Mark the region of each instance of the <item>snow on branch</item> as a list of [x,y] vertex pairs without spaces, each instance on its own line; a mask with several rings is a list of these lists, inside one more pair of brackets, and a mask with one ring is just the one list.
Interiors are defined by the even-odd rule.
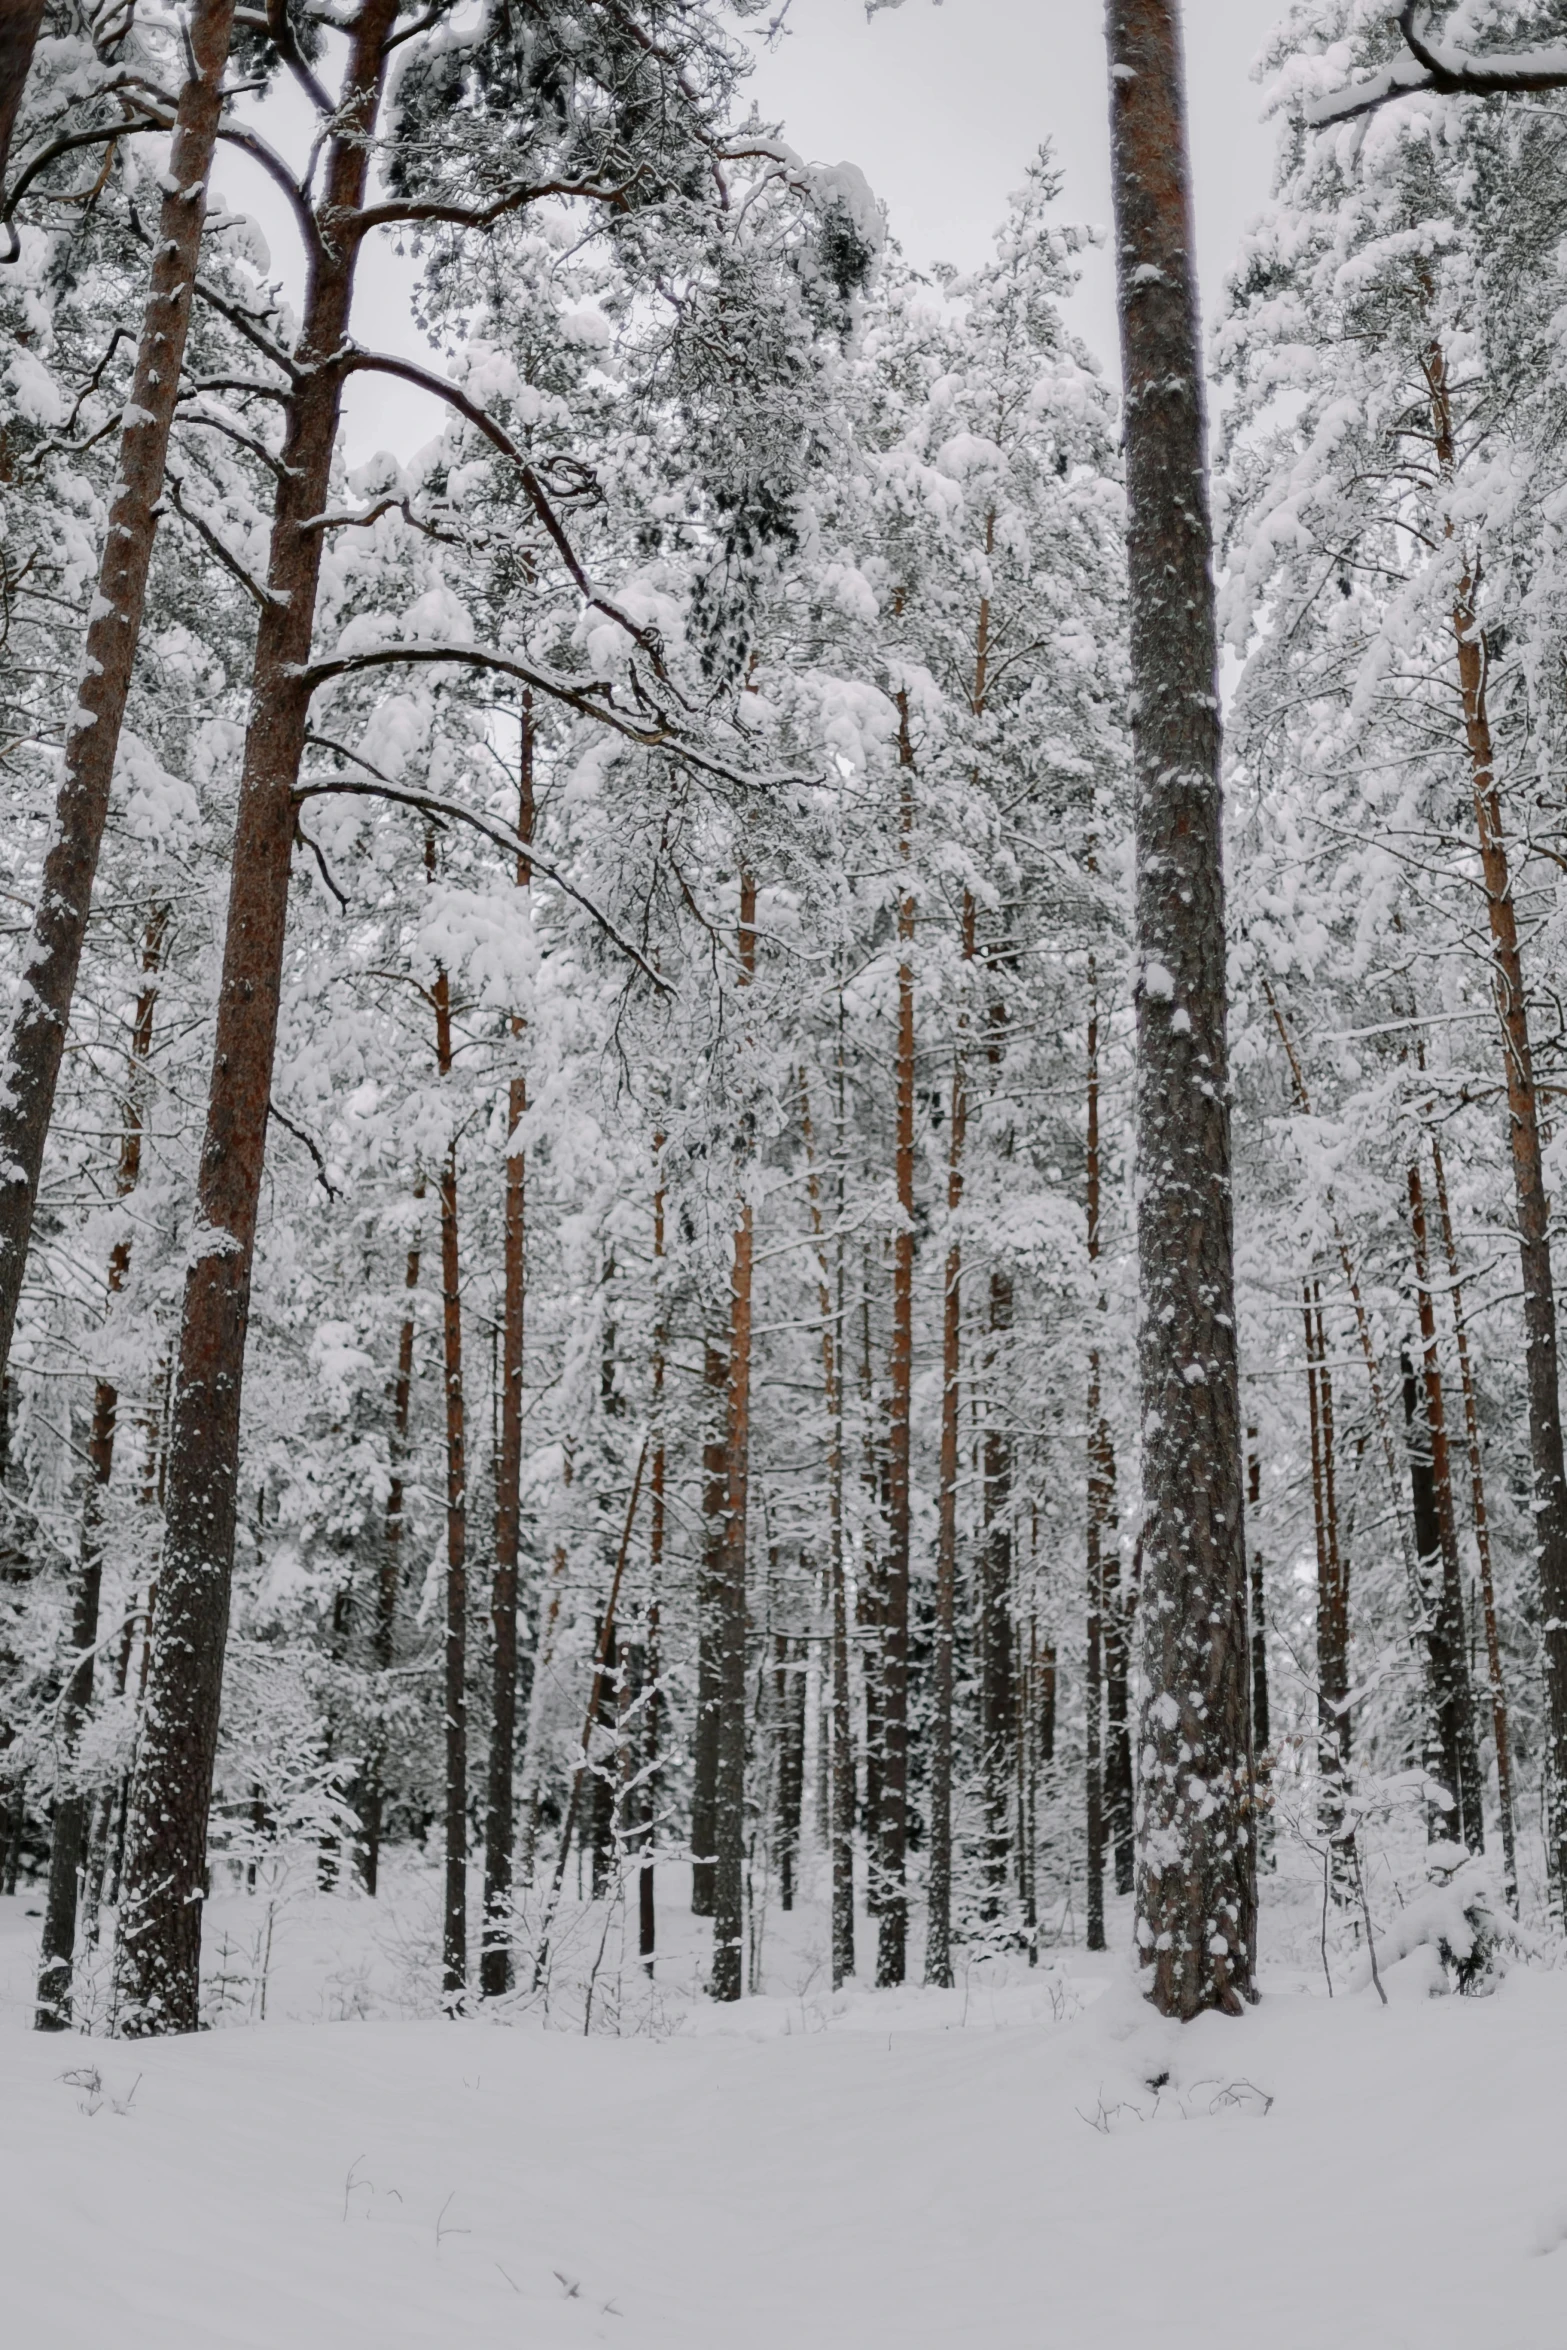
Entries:
[[1567,46],[1555,45],[1520,51],[1475,54],[1441,40],[1434,29],[1432,8],[1420,0],[1406,0],[1397,17],[1406,51],[1367,79],[1305,101],[1303,119],[1309,128],[1326,127],[1362,116],[1401,96],[1427,91],[1444,95],[1487,95],[1540,92],[1567,88]]

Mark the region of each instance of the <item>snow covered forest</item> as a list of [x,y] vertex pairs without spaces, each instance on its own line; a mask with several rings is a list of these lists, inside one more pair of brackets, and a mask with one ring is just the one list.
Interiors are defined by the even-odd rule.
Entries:
[[[1562,0],[1282,0],[1255,74],[1276,142],[1273,191],[1216,285],[1196,285],[1179,0],[1107,0],[1111,222],[1081,221],[1051,149],[1051,92],[982,265],[915,267],[862,168],[807,160],[752,96],[753,62],[797,34],[773,0],[0,0],[0,2013],[41,2340],[275,2343],[456,2341],[597,2339],[716,2346],[772,2258],[767,2342],[1050,2342],[1555,2344],[1567,2203],[1541,2161],[1567,2080],[1567,1518],[1555,1288],[1567,1154],[1567,7]],[[433,431],[350,463],[345,402],[419,393]],[[1090,259],[1114,269],[1120,351],[1089,349],[1072,306]],[[1460,2131],[1487,2175],[1452,2245],[1434,2185]],[[640,2202],[695,2086],[728,2103],[718,2136],[672,2137],[657,2225]],[[187,2309],[154,2257],[179,2208],[207,2239]],[[1248,2318],[1220,2302],[1218,2208],[1244,2216]],[[748,2236],[778,2190],[747,2128],[783,2148],[799,2239]],[[1038,2207],[1059,2220],[1060,2336],[1039,2333]],[[59,2201],[81,2195],[125,2252],[91,2275]],[[277,2182],[312,2163],[318,2099],[326,2239]],[[1179,2308],[1112,2272],[1134,2248],[1184,2275]],[[240,166],[287,223],[287,254],[238,203]],[[751,2042],[838,2035],[808,2075]],[[734,2199],[734,2243],[691,2235],[694,2210]],[[418,333],[379,347],[389,283]],[[857,2209],[860,2263],[821,2244]],[[1212,2133],[1161,2157],[1161,2118]],[[575,2042],[637,2042],[611,2074]]]

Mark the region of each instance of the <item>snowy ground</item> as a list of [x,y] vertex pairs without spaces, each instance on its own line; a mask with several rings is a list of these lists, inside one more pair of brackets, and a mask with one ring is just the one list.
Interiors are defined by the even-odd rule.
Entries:
[[[579,2002],[515,2008],[509,2025],[421,2016],[406,1989],[422,1972],[425,1886],[385,1902],[299,1897],[273,1910],[267,2024],[140,2046],[26,2031],[36,1895],[0,1905],[0,2197],[8,2339],[58,2350],[403,2350],[554,2350],[603,2341],[618,2350],[962,2350],[1242,2350],[1560,2350],[1567,2341],[1567,1973],[1517,1967],[1489,1999],[1427,1998],[1426,1952],[1391,1970],[1389,2006],[1281,1971],[1253,2017],[1176,2029],[1156,2023],[1110,1962],[1068,1951],[1031,1975],[1013,1962],[973,1967],[958,1992],[828,1995],[818,1979],[815,1911],[775,1923],[769,1994],[722,2013],[692,1996],[687,1963],[650,2005],[607,1950],[589,2038]],[[264,1902],[214,1902],[208,1942],[230,1950],[226,2012],[260,2002],[245,1957],[259,1948]]]

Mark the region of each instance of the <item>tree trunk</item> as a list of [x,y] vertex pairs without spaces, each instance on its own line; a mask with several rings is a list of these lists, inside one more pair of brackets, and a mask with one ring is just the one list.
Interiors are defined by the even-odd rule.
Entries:
[[300,375],[288,398],[265,605],[259,624],[236,828],[213,1061],[190,1267],[187,1273],[169,1455],[166,1528],[153,1663],[136,1777],[116,1959],[117,2028],[131,2035],[196,2029],[207,1834],[232,1577],[244,1352],[282,973],[297,786],[309,713],[308,670],[323,534],[314,522],[327,509],[360,234],[353,219],[362,204],[397,0],[366,0],[350,31],[342,99],[327,152],[318,213],[333,225],[311,257],[296,363]]
[[[10,149],[16,121],[44,15],[44,0],[5,0],[0,7],[0,190],[6,186]],[[12,229],[10,259],[16,259],[15,233]]]
[[[163,496],[167,450],[177,403],[235,0],[197,0],[187,37],[191,73],[180,94],[130,398],[124,411],[118,471],[73,711],[68,722],[54,833],[44,866],[0,1091],[0,1379],[6,1374],[43,1160],[107,815],[111,782],[138,646],[149,566]],[[0,43],[0,181],[20,86],[8,86],[17,65],[24,79],[37,28],[26,9],[8,19],[9,40]]]
[[[1102,1253],[1102,1176],[1100,1134],[1100,1010],[1097,982],[1097,956],[1090,954],[1085,1165],[1086,1243],[1091,1278],[1096,1288],[1094,1331],[1088,1361],[1087,1438],[1085,1710],[1086,1822],[1086,1943],[1091,1952],[1105,1949],[1104,1882],[1106,1789],[1103,1754],[1104,1631],[1107,1534],[1113,1541],[1114,1455],[1102,1402],[1102,1361],[1097,1329],[1108,1302],[1099,1269]],[[1125,1684],[1123,1675],[1121,1698],[1124,1718]]]
[[[394,1660],[396,1619],[402,1583],[405,1496],[403,1470],[407,1458],[416,1329],[413,1300],[419,1282],[422,1250],[417,1234],[407,1252],[404,1281],[405,1308],[399,1331],[397,1366],[392,1389],[392,1422],[390,1434],[388,1495],[382,1538],[371,1646],[374,1664],[382,1679],[382,1720],[378,1726],[366,1782],[361,1872],[365,1893],[377,1895],[384,1815],[384,1773],[387,1739],[384,1711],[389,1695],[388,1677]],[[426,1194],[423,1177],[415,1182],[413,1198],[420,1202]]]
[[[743,1197],[733,1243],[725,1436],[725,1501],[718,1601],[718,1725],[714,1812],[712,1997],[731,2002],[742,1995],[744,1967],[744,1880],[746,1713],[747,1553],[754,1244],[754,1214],[750,1198]],[[748,866],[741,872],[738,938],[739,988],[750,988],[755,968],[756,881]],[[751,1140],[747,1118],[738,1142],[742,1185],[747,1181]]]
[[[1540,1598],[1546,1713],[1545,1827],[1548,1876],[1558,1917],[1567,1918],[1567,1487],[1559,1400],[1557,1323],[1539,1112],[1522,957],[1488,707],[1486,647],[1476,608],[1477,579],[1466,568],[1452,611],[1471,785],[1491,936],[1494,989],[1502,1035],[1511,1158],[1522,1276],[1536,1558]],[[1424,358],[1431,395],[1433,438],[1439,469],[1450,480],[1457,469],[1445,354],[1434,342]]]
[[662,1131],[654,1136],[655,1183],[653,1244],[655,1292],[652,1381],[652,1454],[650,1470],[650,1550],[642,1742],[640,1823],[641,1837],[638,1889],[639,1955],[650,1978],[653,1974],[656,1949],[655,1875],[662,1701],[661,1694],[660,1611],[666,1529],[666,1444],[664,1411],[667,1339],[664,1296],[665,1194],[662,1155],[666,1139]]
[[777,1850],[781,1909],[787,1913],[793,1910],[797,1886],[803,1817],[806,1672],[806,1643],[779,1633],[775,1637],[775,1712],[778,1740],[777,1777]]
[[709,1335],[704,1344],[704,1380],[707,1429],[703,1449],[703,1544],[698,1581],[698,1651],[691,1818],[692,1881],[691,1905],[694,1916],[713,1916],[720,1703],[721,1605],[727,1481],[724,1415],[729,1378],[728,1360],[723,1347]]
[[[968,1100],[965,1044],[967,979],[975,956],[977,909],[972,893],[964,891],[962,922],[965,1000],[960,1005],[950,1104],[947,1205],[951,1226],[944,1275],[942,1406],[939,1461],[939,1507],[935,1602],[933,1694],[929,1772],[930,1848],[927,1882],[927,1933],[923,1979],[928,1986],[950,1988],[953,1981],[951,1951],[954,1646],[956,1613],[961,1344],[961,1241],[955,1228],[963,1197]],[[988,600],[982,604],[982,621],[988,625]]]
[[1432,1143],[1436,1196],[1447,1264],[1463,1395],[1474,1532],[1479,1565],[1497,1771],[1500,1820],[1504,1852],[1504,1892],[1515,1914],[1519,1905],[1509,1723],[1500,1649],[1497,1608],[1473,1372],[1462,1300],[1461,1269],[1449,1205],[1442,1152],[1434,1133]]
[[1348,1579],[1340,1551],[1336,1506],[1333,1393],[1318,1284],[1306,1278],[1302,1284],[1302,1308],[1306,1350],[1313,1513],[1317,1568],[1316,1635],[1319,1802],[1321,1832],[1336,1847],[1343,1836],[1346,1807],[1346,1778],[1351,1748]]
[[[499,1446],[496,1476],[494,1577],[492,1587],[492,1709],[486,1816],[483,1944],[480,1959],[481,1995],[502,1996],[512,1988],[511,1914],[513,1871],[515,1750],[518,1661],[517,1624],[525,1314],[525,1158],[518,1132],[527,1107],[526,1079],[519,1072],[509,1087],[503,1250],[504,1287]],[[532,841],[534,817],[532,696],[524,694],[521,716],[518,835],[525,842]],[[518,888],[529,887],[532,867],[526,857],[518,857]],[[526,1023],[517,1015],[511,1022],[513,1038],[520,1040]]]
[[884,1988],[903,1983],[906,1974],[908,1907],[907,1889],[911,1491],[911,1426],[913,1355],[915,1005],[913,951],[917,911],[910,869],[914,817],[913,756],[906,692],[895,697],[899,711],[900,803],[900,853],[905,877],[898,913],[895,1184],[899,1218],[894,1247],[888,1434],[888,1543],[882,1587],[882,1644],[881,1657],[882,1747],[877,1984]]
[[[60,1790],[54,1806],[50,1869],[42,1933],[35,2023],[38,2029],[68,2029],[71,2021],[77,1910],[83,1869],[87,1796],[73,1781],[81,1731],[92,1703],[102,1570],[102,1498],[112,1476],[118,1405],[116,1386],[101,1376],[96,1382],[70,1645],[77,1661],[67,1679],[56,1720]],[[142,966],[145,982],[134,1014],[116,1181],[116,1196],[125,1199],[139,1181],[144,1114],[144,1087],[157,994],[156,982],[170,910],[162,905],[152,910],[144,938]],[[110,1301],[121,1292],[130,1263],[131,1239],[123,1234],[110,1249],[106,1287]]]
[[1430,1267],[1428,1235],[1423,1190],[1418,1165],[1412,1162],[1407,1173],[1423,1366],[1419,1419],[1436,1516],[1438,1556],[1421,1553],[1430,1596],[1429,1633],[1437,1723],[1445,1777],[1456,1807],[1449,1825],[1472,1852],[1484,1851],[1481,1780],[1466,1648],[1466,1622]]
[[1253,1995],[1256,1913],[1246,1569],[1234,1285],[1219,707],[1200,328],[1196,293],[1179,14],[1174,0],[1107,0],[1113,166],[1125,407],[1136,832],[1140,1357],[1144,1447],[1143,1707],[1139,1729],[1138,1943],[1154,2006],[1183,2019],[1214,2007],[1235,2013]]
[[841,1001],[838,1064],[838,1230],[835,1248],[835,1285],[830,1286],[808,1084],[804,1066],[800,1072],[801,1119],[807,1157],[807,1188],[817,1258],[824,1396],[828,1430],[830,1700],[829,1844],[831,1856],[831,1970],[834,1990],[855,1972],[853,1842],[856,1783],[853,1736],[844,1540],[844,1435],[842,1346],[844,1297],[843,1208],[844,1066]]
[[[466,1995],[467,1984],[466,1878],[467,1874],[467,1477],[459,1250],[457,1136],[453,1130],[445,1151],[439,1187],[446,1457],[446,1573],[444,1644],[444,1825],[443,1990],[454,2011]],[[434,986],[439,1074],[449,1080],[453,1061],[448,973],[438,970]]]
[[592,1776],[590,1801],[582,1832],[591,1856],[590,1892],[596,1902],[612,1887],[615,1875],[615,1827],[620,1773],[621,1653],[614,1624],[601,1628],[602,1680],[596,1723],[598,1738],[589,1766]]

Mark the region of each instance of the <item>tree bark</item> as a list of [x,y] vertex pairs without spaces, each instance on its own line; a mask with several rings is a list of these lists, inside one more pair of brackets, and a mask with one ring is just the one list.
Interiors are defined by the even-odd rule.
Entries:
[[342,97],[327,150],[317,216],[330,227],[311,255],[293,387],[288,398],[264,610],[260,617],[234,845],[216,1035],[190,1267],[187,1273],[169,1455],[166,1528],[153,1662],[135,1786],[116,1957],[117,2028],[130,2036],[196,2029],[207,1834],[231,1590],[245,1337],[281,985],[297,786],[309,715],[309,658],[324,533],[313,524],[327,508],[365,186],[397,0],[366,0],[350,31]]
[[1307,1278],[1302,1282],[1302,1308],[1306,1350],[1313,1510],[1317,1567],[1316,1634],[1319,1803],[1321,1832],[1337,1848],[1343,1835],[1346,1809],[1346,1779],[1351,1749],[1348,1576],[1340,1548],[1336,1503],[1334,1404],[1319,1285]]
[[1462,1299],[1461,1268],[1448,1199],[1443,1154],[1434,1133],[1432,1143],[1435,1189],[1449,1279],[1464,1406],[1473,1523],[1480,1576],[1504,1858],[1504,1893],[1516,1915],[1518,1903],[1516,1840],[1509,1723],[1499,1637],[1497,1608],[1474,1380]]
[[[515,1751],[518,1662],[517,1622],[526,1276],[526,1211],[525,1156],[518,1133],[527,1107],[526,1078],[519,1072],[509,1085],[503,1252],[504,1287],[499,1449],[496,1475],[495,1554],[492,1594],[492,1709],[486,1816],[483,1944],[479,1961],[482,1996],[502,1996],[512,1988],[511,1908],[513,1876]],[[524,694],[521,714],[518,833],[521,841],[532,842],[534,819],[532,695]],[[517,885],[527,889],[532,878],[529,859],[518,857]],[[527,1024],[517,1015],[511,1022],[513,1040],[520,1040]]]
[[[0,190],[4,190],[14,129],[44,15],[44,0],[0,0]],[[16,257],[14,228],[10,258]]]
[[[1104,1671],[1107,1534],[1113,1542],[1114,1454],[1102,1399],[1102,1358],[1097,1329],[1108,1302],[1100,1272],[1102,1253],[1102,1174],[1100,1132],[1100,1013],[1096,955],[1089,954],[1089,1001],[1085,1162],[1086,1249],[1095,1290],[1093,1335],[1088,1360],[1087,1441],[1085,1704],[1086,1836],[1086,1943],[1091,1952],[1105,1949],[1104,1881],[1106,1792],[1104,1763]],[[1121,1694],[1124,1730],[1125,1684],[1123,1675]]]
[[[974,896],[965,889],[962,918],[963,983],[950,1100],[947,1199],[950,1232],[944,1272],[942,1406],[939,1460],[939,1503],[929,1781],[930,1829],[924,1981],[929,1987],[950,1988],[953,1981],[951,1951],[954,1650],[957,1578],[957,1504],[959,1471],[962,1247],[955,1227],[963,1198],[968,1102],[966,1054],[967,983],[975,955],[977,912]],[[982,622],[988,635],[988,600],[982,604]]]
[[653,1247],[655,1291],[652,1380],[652,1453],[650,1471],[650,1550],[642,1742],[641,1843],[638,1882],[639,1955],[649,1976],[653,1976],[656,1951],[656,1851],[659,1771],[662,1727],[660,1620],[666,1526],[666,1461],[665,1396],[667,1333],[664,1293],[665,1238],[664,1133],[654,1135],[655,1186]]
[[[467,1477],[458,1208],[458,1146],[455,1128],[447,1143],[439,1184],[446,1468],[446,1573],[444,1643],[444,1809],[443,1990],[455,2013],[467,1991],[466,1877],[467,1873]],[[444,1082],[450,1079],[453,1061],[449,975],[440,969],[432,990],[436,1015],[438,1072]]]
[[[1467,566],[1451,611],[1471,783],[1492,947],[1493,981],[1502,1036],[1511,1158],[1522,1277],[1536,1559],[1540,1601],[1546,1711],[1545,1827],[1548,1876],[1558,1917],[1567,1918],[1567,1485],[1560,1412],[1557,1322],[1537,1088],[1517,918],[1488,707],[1486,646],[1476,607],[1477,581]],[[1456,457],[1445,354],[1433,341],[1425,356],[1436,458],[1444,478],[1454,477]]]
[[[82,1881],[88,1798],[73,1781],[81,1730],[92,1704],[102,1570],[102,1499],[112,1475],[118,1404],[117,1389],[103,1376],[96,1381],[70,1647],[77,1660],[62,1691],[56,1733],[61,1789],[54,1806],[50,1867],[41,1940],[35,2024],[41,2030],[70,2028],[78,1900]],[[170,909],[160,905],[149,916],[143,944],[143,986],[133,1020],[116,1181],[116,1196],[127,1197],[139,1181],[144,1115],[145,1071],[150,1054],[159,969]],[[122,1235],[111,1248],[105,1285],[110,1301],[121,1292],[130,1265],[130,1236]],[[119,1676],[122,1689],[129,1651]]]
[[704,1342],[704,1382],[707,1425],[703,1449],[703,1543],[698,1578],[698,1649],[691,1816],[691,1905],[694,1916],[713,1916],[720,1705],[721,1608],[727,1481],[724,1415],[729,1379],[728,1360],[723,1346],[709,1335]]
[[881,1699],[882,1754],[879,1853],[877,1983],[884,1988],[903,1983],[906,1974],[908,1910],[909,1667],[913,1330],[915,1011],[913,952],[917,912],[910,867],[914,816],[914,760],[906,691],[895,696],[899,712],[900,852],[905,878],[898,909],[895,1183],[899,1220],[894,1246],[888,1433],[888,1542],[882,1586]]
[[[396,1620],[402,1584],[405,1495],[403,1469],[407,1459],[416,1328],[413,1299],[419,1284],[422,1248],[417,1234],[407,1251],[404,1279],[405,1307],[400,1326],[396,1373],[393,1379],[387,1503],[376,1587],[376,1602],[371,1644],[373,1662],[382,1679],[382,1714],[366,1780],[361,1876],[365,1892],[373,1898],[377,1895],[384,1817],[384,1774],[387,1746],[387,1728],[384,1716],[395,1649]],[[422,1202],[426,1191],[422,1176],[414,1184],[413,1199]]]
[[834,1291],[825,1252],[820,1179],[816,1164],[808,1082],[803,1064],[799,1076],[802,1128],[807,1158],[807,1190],[817,1259],[824,1397],[828,1429],[830,1701],[829,1845],[831,1856],[831,1965],[834,1990],[855,1973],[853,1840],[856,1781],[853,1741],[844,1542],[844,1435],[842,1343],[844,1298],[843,1221],[843,1054],[840,1007],[838,1114],[839,1192]]
[[1446,1779],[1456,1808],[1449,1824],[1472,1852],[1484,1851],[1481,1780],[1466,1648],[1466,1622],[1430,1267],[1430,1256],[1423,1188],[1418,1165],[1411,1161],[1407,1177],[1422,1354],[1423,1390],[1419,1400],[1418,1427],[1436,1515],[1437,1552],[1434,1557],[1422,1550],[1422,1565],[1429,1591],[1429,1634],[1438,1731]]
[[1143,1706],[1139,1729],[1138,1943],[1152,2002],[1163,2014],[1187,2019],[1210,2007],[1235,2012],[1254,1995],[1256,1893],[1242,1457],[1234,1287],[1219,706],[1200,327],[1196,292],[1179,13],[1175,0],[1107,0],[1112,146],[1125,409],[1136,829],[1139,1237],[1144,1465]]
[[[733,1243],[725,1433],[725,1501],[718,1601],[718,1721],[714,1813],[712,1997],[724,2002],[740,1999],[744,1969],[744,1842],[745,1818],[747,1574],[754,1215],[751,1200],[743,1195]],[[748,990],[754,977],[756,946],[756,881],[749,867],[742,867],[737,947],[738,987]],[[737,1140],[742,1186],[748,1180],[751,1139],[748,1117]]]
[[[6,1377],[43,1159],[107,817],[112,778],[135,662],[182,366],[235,0],[197,0],[189,30],[190,77],[181,90],[131,391],[122,422],[119,465],[74,705],[67,726],[54,836],[45,860],[0,1089],[0,1382]],[[23,46],[22,77],[32,50],[24,10],[8,22],[22,38],[0,45],[0,177],[10,130],[5,72]]]

